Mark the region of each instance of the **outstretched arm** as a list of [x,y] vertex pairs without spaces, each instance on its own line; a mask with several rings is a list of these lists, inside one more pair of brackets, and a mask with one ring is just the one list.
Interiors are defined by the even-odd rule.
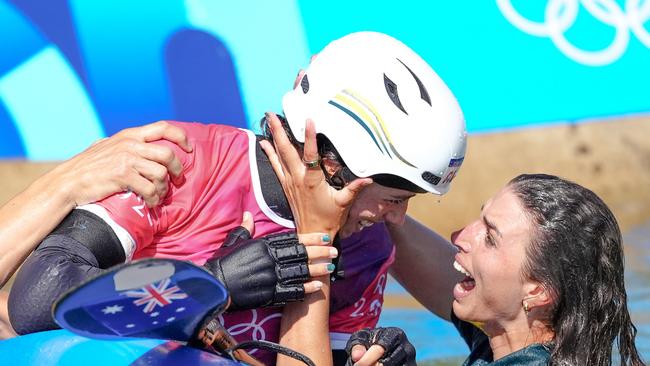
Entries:
[[148,205],[154,205],[166,194],[168,177],[176,184],[183,180],[182,165],[170,148],[148,142],[164,139],[175,143],[189,153],[191,150],[183,130],[166,122],[158,122],[146,126],[124,130],[109,138],[101,140],[83,152],[58,166],[34,182],[24,191],[0,208],[0,286],[4,285],[11,276],[30,253],[63,219],[76,206],[99,200],[114,193],[130,189],[144,198]]
[[389,231],[396,248],[396,254],[395,261],[391,267],[391,273],[409,292],[415,298],[428,309],[443,319],[450,320],[451,308],[453,300],[453,286],[462,279],[460,273],[452,269],[456,250],[449,242],[432,230],[407,215],[404,225],[389,225]]

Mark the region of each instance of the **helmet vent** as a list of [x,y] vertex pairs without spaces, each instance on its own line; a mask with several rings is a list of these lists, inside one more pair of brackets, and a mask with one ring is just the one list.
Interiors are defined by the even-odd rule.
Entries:
[[408,70],[415,80],[418,86],[421,96],[421,98],[431,106],[432,106],[430,98],[428,93],[422,82],[410,68],[400,60],[398,59],[399,62]]
[[441,178],[430,172],[426,171],[421,175],[421,176],[423,180],[433,185],[437,185],[440,182]]
[[302,90],[304,94],[308,94],[307,93],[309,89],[309,82],[307,76],[307,74],[305,74],[302,79],[300,83]]
[[402,111],[407,115],[409,114],[407,113],[402,105],[398,95],[397,86],[393,81],[384,74],[384,82],[387,93],[391,101]]

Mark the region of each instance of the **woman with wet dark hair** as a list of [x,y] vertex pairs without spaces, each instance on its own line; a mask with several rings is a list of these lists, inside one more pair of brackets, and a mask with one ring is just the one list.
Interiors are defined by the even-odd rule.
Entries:
[[[453,322],[470,348],[470,355],[463,365],[610,365],[614,362],[624,365],[644,365],[634,344],[636,329],[630,320],[624,283],[624,262],[621,234],[613,214],[598,196],[582,186],[551,175],[527,174],[515,178],[483,205],[479,218],[452,235],[452,244],[409,217],[402,226],[391,225],[391,234],[395,242],[396,258],[390,271],[404,287],[432,312]],[[281,180],[297,217],[326,220],[324,207],[337,205],[330,199],[330,187],[314,183],[315,172],[306,171],[302,162],[294,157],[287,146],[277,145],[280,157],[268,146],[264,147],[276,169],[284,171]],[[347,350],[354,365],[415,365],[415,354],[405,334],[397,328],[379,328],[355,332],[348,343]],[[283,133],[280,129],[274,129],[274,135]],[[292,309],[300,314],[300,307]]]
[[535,233],[527,248],[522,275],[540,282],[550,293],[553,299],[547,313],[547,320],[554,334],[551,356],[552,364],[593,365],[609,365],[612,360],[612,345],[617,342],[621,365],[636,365],[641,363],[634,341],[636,332],[627,308],[627,297],[624,285],[624,261],[621,234],[615,218],[604,202],[591,191],[574,183],[553,176],[539,175],[521,175],[510,181],[509,186],[521,202],[530,219],[536,226]]

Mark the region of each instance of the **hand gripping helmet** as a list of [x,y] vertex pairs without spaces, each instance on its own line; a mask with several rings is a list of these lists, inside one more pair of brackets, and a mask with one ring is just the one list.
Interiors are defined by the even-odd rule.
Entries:
[[[304,142],[304,127],[306,119],[311,118],[315,123],[317,133],[324,134],[332,143],[352,173],[361,177],[385,178],[398,177],[397,181],[407,183],[411,191],[445,194],[463,160],[466,147],[466,132],[463,114],[457,101],[448,87],[428,64],[411,49],[392,37],[377,32],[360,32],[347,35],[327,45],[311,63],[297,87],[283,96],[283,108],[290,128],[298,141]],[[403,188],[398,185],[384,184],[390,186]],[[375,179],[381,185],[383,180]]]

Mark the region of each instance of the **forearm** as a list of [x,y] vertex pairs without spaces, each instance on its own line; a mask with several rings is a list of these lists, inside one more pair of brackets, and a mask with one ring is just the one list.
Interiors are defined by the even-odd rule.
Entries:
[[52,235],[47,238],[31,256],[27,259],[16,277],[9,298],[9,315],[11,324],[19,335],[58,328],[51,315],[52,305],[61,295],[90,277],[101,273],[98,262],[88,248],[71,238],[61,235]]
[[453,298],[453,287],[461,278],[460,274],[453,270],[453,263],[456,250],[449,242],[433,231],[415,220],[407,216],[405,223],[401,226],[389,225],[389,230],[396,247],[396,254],[395,261],[391,267],[391,273],[409,292],[413,296],[428,309],[440,317],[449,320]]
[[[329,335],[329,299],[330,295],[329,276],[323,276],[315,279],[322,281],[323,285],[322,291],[307,295],[303,303],[293,303],[285,306],[281,323],[280,340],[281,345],[302,353],[310,358],[317,365],[332,365],[332,356]],[[302,365],[302,363],[288,357],[278,355],[277,366]]]
[[51,171],[33,183],[26,189],[0,208],[0,266],[0,287],[4,285],[20,265],[43,238],[53,230],[56,226],[74,207],[74,200],[69,185],[58,180],[57,168]]
[[74,210],[64,218],[52,233],[48,235],[38,247],[27,259],[21,268],[12,287],[9,299],[9,313],[11,322],[16,332],[22,334],[56,328],[51,313],[52,305],[64,293],[92,276],[98,275],[105,269],[125,261],[125,253],[119,240],[110,227],[99,217],[84,210]]

